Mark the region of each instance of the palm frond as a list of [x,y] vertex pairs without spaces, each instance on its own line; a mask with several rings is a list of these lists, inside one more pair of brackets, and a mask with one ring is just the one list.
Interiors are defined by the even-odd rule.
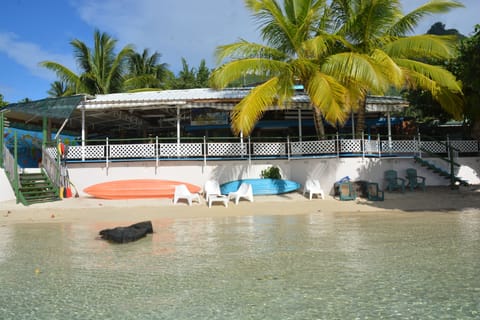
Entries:
[[455,120],[461,120],[464,113],[464,109],[465,103],[464,97],[458,92],[454,92],[442,86],[439,91],[437,96],[435,97],[445,111],[452,115]]
[[451,9],[465,7],[460,1],[444,0],[431,0],[410,12],[399,18],[391,27],[388,31],[388,34],[395,36],[403,36],[410,33],[413,33],[421,20],[425,17],[429,15],[449,12]]
[[453,57],[455,53],[455,37],[451,36],[444,36],[430,35],[424,34],[426,35],[419,35],[399,38],[385,45],[383,49],[386,53],[393,57],[419,59],[425,58],[430,59],[449,59]]
[[[460,83],[456,81],[452,75],[445,75],[450,79],[447,81],[435,81],[429,76],[437,70],[429,70],[429,73],[421,66],[415,66],[418,68],[411,68],[411,66],[404,62],[404,65],[409,67],[404,70],[407,80],[406,84],[411,88],[419,88],[427,91],[431,93],[434,100],[438,101],[443,109],[448,112],[457,119],[459,119],[463,113],[464,101]],[[417,72],[418,70],[422,72]],[[437,77],[438,73],[436,73]]]
[[235,43],[216,47],[215,53],[217,64],[221,64],[225,60],[228,58],[232,60],[248,58],[262,58],[278,60],[284,60],[287,56],[282,52],[274,48],[260,44],[250,42],[243,40]]
[[245,135],[250,135],[254,128],[256,123],[267,109],[273,105],[276,99],[278,80],[279,79],[275,77],[252,89],[249,94],[238,103],[234,108],[231,113],[232,130],[234,134],[239,135],[241,132]]
[[232,82],[241,78],[246,74],[263,76],[266,77],[271,77],[281,75],[282,72],[286,72],[289,67],[287,63],[280,61],[265,59],[244,59],[240,60],[236,60],[225,64],[213,71],[210,77],[210,83],[213,88],[223,88],[227,86]]
[[347,117],[345,99],[347,89],[344,87],[332,77],[318,71],[310,80],[307,86],[306,90],[314,107],[319,109],[324,116],[325,120],[335,126],[338,124],[343,124]]
[[76,88],[77,93],[85,92],[82,87],[80,77],[68,68],[58,63],[51,61],[41,61],[40,65],[54,72],[59,79],[70,87]]
[[[416,81],[416,86],[426,90],[431,90],[432,86],[428,81],[422,80],[424,77],[434,82],[438,86],[444,87],[454,92],[461,92],[461,85],[460,83],[453,74],[441,66],[432,65],[425,63],[413,60],[405,59],[395,59],[396,63],[405,70],[408,70],[408,77],[414,76],[422,81]],[[427,86],[422,86],[424,82]]]
[[402,70],[389,55],[380,49],[375,49],[370,56],[373,60],[377,62],[378,65],[382,66],[382,71],[385,77],[389,83],[398,88],[402,86],[404,82],[404,76]]
[[350,83],[358,83],[369,88],[372,92],[380,94],[389,88],[389,80],[386,76],[386,72],[385,67],[380,65],[368,55],[348,52],[329,56],[321,67],[321,71],[337,79],[343,84]]

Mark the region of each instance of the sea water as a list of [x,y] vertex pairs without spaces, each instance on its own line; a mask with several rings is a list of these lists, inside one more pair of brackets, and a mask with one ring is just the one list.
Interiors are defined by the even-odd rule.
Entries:
[[[480,213],[473,211],[458,213],[393,213],[317,214],[297,216],[271,216],[177,219],[161,219],[153,221],[155,233],[133,243],[119,245],[97,239],[98,231],[115,225],[111,223],[88,224],[84,223],[60,224],[21,224],[0,226],[0,319],[480,319]],[[125,221],[124,225],[139,221]]]

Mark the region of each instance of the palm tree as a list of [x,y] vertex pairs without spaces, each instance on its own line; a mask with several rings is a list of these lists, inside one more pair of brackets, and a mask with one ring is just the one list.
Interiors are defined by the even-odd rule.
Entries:
[[72,89],[65,82],[61,81],[54,81],[51,85],[50,89],[46,92],[48,93],[50,97],[59,97],[72,95],[74,93]]
[[[402,14],[400,0],[333,0],[331,5],[332,21],[330,32],[346,40],[339,49],[340,52],[329,57],[329,64],[322,66],[322,70],[339,80],[351,90],[359,90],[364,94],[371,93],[384,94],[390,85],[400,89],[412,89],[416,88],[430,92],[443,108],[455,117],[461,116],[463,102],[460,84],[450,72],[440,65],[433,65],[432,61],[443,61],[453,58],[455,53],[455,37],[449,36],[438,36],[429,34],[409,36],[423,16],[438,13],[443,13],[463,5],[457,1],[443,0],[431,0],[409,13]],[[377,86],[366,86],[362,83],[353,80],[358,72],[363,72],[362,68],[375,68],[388,80]],[[365,105],[364,100],[352,100],[352,108],[358,108],[357,133],[363,132],[365,120]]]
[[80,71],[78,75],[73,71],[66,67],[56,62],[50,61],[42,61],[41,65],[55,72],[60,80],[64,82],[73,89],[74,93],[101,94],[120,92],[122,89],[124,78],[124,72],[126,64],[126,60],[133,51],[132,47],[128,45],[122,48],[118,54],[115,54],[115,46],[117,41],[105,33],[95,30],[94,35],[94,45],[93,49],[89,48],[85,43],[77,39],[70,42],[73,48],[77,65]]
[[451,58],[454,53],[454,43],[451,38],[426,35],[406,37],[407,33],[412,31],[422,17],[428,14],[445,12],[453,8],[463,6],[457,1],[433,0],[406,15],[402,14],[400,2],[396,0],[332,0],[329,6],[325,0],[283,0],[283,9],[276,0],[245,0],[246,5],[260,22],[262,36],[269,46],[265,46],[242,41],[217,48],[219,62],[226,58],[233,59],[214,71],[211,78],[213,87],[225,87],[229,83],[247,74],[256,74],[268,77],[266,82],[252,90],[250,94],[235,107],[232,113],[232,128],[235,133],[249,133],[268,106],[276,103],[280,105],[288,103],[293,95],[293,82],[302,83],[313,105],[317,133],[321,138],[324,133],[321,115],[331,124],[343,123],[350,111],[358,111],[357,132],[363,132],[364,126],[365,102],[367,93],[383,94],[393,86],[397,88],[410,88],[415,87],[430,91],[445,109],[457,116],[461,113],[461,89],[454,76],[442,67],[422,62],[421,58],[430,56],[439,59]]
[[346,118],[346,89],[338,80],[321,70],[320,66],[326,63],[325,59],[335,47],[335,38],[322,32],[328,8],[325,0],[285,0],[282,7],[274,0],[245,0],[245,4],[259,22],[262,37],[266,45],[242,41],[218,47],[216,53],[219,63],[231,59],[213,71],[211,77],[211,85],[216,88],[223,88],[247,75],[256,75],[268,80],[252,89],[248,95],[233,109],[231,115],[232,129],[235,134],[250,134],[256,123],[271,105],[288,106],[294,95],[294,84],[302,84],[311,101],[314,111],[317,134],[323,138],[325,134],[322,117],[332,124],[343,123]]
[[128,62],[127,66],[128,70],[128,75],[124,84],[126,89],[130,90],[152,88],[165,88],[165,81],[167,77],[167,64],[158,62],[161,56],[161,54],[155,51],[151,56],[148,49],[144,49],[142,53],[133,52],[128,57]]

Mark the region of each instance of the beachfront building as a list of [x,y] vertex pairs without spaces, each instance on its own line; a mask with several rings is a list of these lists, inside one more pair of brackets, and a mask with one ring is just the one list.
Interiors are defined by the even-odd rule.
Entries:
[[[110,94],[93,96],[81,95],[12,104],[2,110],[2,117],[6,117],[12,122],[42,126],[44,135],[42,166],[54,175],[52,165],[59,158],[57,143],[48,144],[49,137],[58,138],[61,133],[75,137],[64,156],[68,164],[70,177],[81,189],[95,182],[131,177],[152,176],[192,182],[200,185],[212,175],[221,181],[242,177],[257,177],[265,167],[276,165],[282,168],[284,177],[303,182],[309,175],[321,176],[324,185],[331,185],[342,176],[381,181],[384,169],[398,167],[403,169],[414,165],[414,159],[430,154],[448,155],[449,146],[453,146],[457,155],[478,155],[479,150],[478,141],[450,141],[445,137],[439,141],[426,140],[417,132],[399,136],[395,128],[401,128],[398,118],[392,119],[391,114],[408,106],[408,102],[398,97],[368,97],[366,102],[368,115],[366,133],[359,137],[354,135],[354,114],[346,126],[340,129],[327,126],[328,139],[318,140],[313,129],[312,110],[308,97],[299,91],[288,108],[273,105],[257,125],[251,136],[233,137],[230,131],[229,111],[249,92],[249,88],[219,90],[205,89],[171,90]],[[374,169],[365,170],[365,161],[375,161]],[[431,178],[429,182],[437,184],[445,183],[444,179]],[[355,165],[346,164],[351,161],[357,161]]]

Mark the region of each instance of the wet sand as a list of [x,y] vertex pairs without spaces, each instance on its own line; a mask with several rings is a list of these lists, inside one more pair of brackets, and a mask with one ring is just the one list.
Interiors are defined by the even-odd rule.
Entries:
[[271,196],[256,196],[253,203],[242,199],[237,206],[231,200],[227,208],[221,203],[214,203],[210,209],[203,199],[200,203],[194,202],[191,207],[185,202],[173,204],[171,199],[106,200],[87,197],[70,198],[55,202],[35,204],[24,206],[13,201],[0,202],[0,227],[16,223],[36,223],[115,222],[135,222],[162,218],[219,217],[263,215],[288,215],[334,213],[380,213],[425,212],[480,211],[480,185],[474,185],[453,190],[448,187],[427,187],[426,192],[418,191],[401,193],[397,192],[385,192],[385,200],[373,202],[359,197],[355,200],[349,201],[341,201],[328,194],[324,200],[314,197],[311,201],[300,193],[293,193]]

